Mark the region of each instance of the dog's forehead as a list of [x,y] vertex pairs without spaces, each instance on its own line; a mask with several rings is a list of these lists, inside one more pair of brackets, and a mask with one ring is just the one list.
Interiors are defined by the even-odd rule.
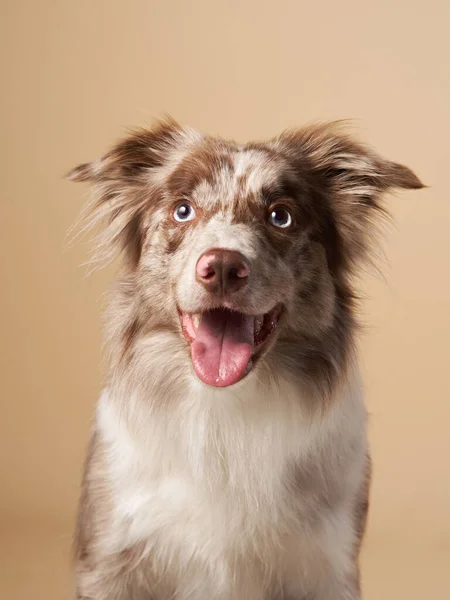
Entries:
[[257,148],[249,148],[245,146],[229,146],[225,144],[216,144],[197,149],[185,158],[173,175],[168,185],[173,194],[192,200],[199,206],[205,208],[225,209],[230,208],[238,199],[259,203],[263,202],[261,191],[276,186],[288,169],[285,159],[265,147]]
[[243,149],[234,152],[230,157],[230,161],[222,164],[212,173],[212,177],[203,179],[194,189],[192,193],[192,199],[200,206],[211,206],[216,203],[217,208],[231,208],[235,201],[246,199],[253,202],[262,202],[261,193],[263,189],[275,186],[280,176],[280,165],[264,151]]
[[246,191],[256,193],[261,190],[262,187],[267,186],[269,187],[276,184],[283,168],[282,160],[265,150],[244,149],[235,153],[233,158],[234,170],[233,176],[236,180],[241,182]]

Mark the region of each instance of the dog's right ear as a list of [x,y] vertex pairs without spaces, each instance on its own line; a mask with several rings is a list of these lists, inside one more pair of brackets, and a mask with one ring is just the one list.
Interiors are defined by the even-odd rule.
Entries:
[[103,156],[90,162],[78,165],[65,176],[70,180],[80,182],[88,181],[93,183],[116,182],[132,185],[140,182],[142,176],[148,174],[153,169],[163,166],[171,151],[177,148],[183,141],[187,132],[178,123],[170,118],[160,122],[152,129],[141,129],[133,130],[128,137],[121,141]]
[[67,174],[68,180],[91,183],[93,188],[93,196],[82,215],[82,232],[92,229],[102,222],[105,226],[96,240],[92,262],[93,268],[107,264],[123,251],[130,267],[135,268],[139,261],[142,241],[142,215],[145,208],[150,206],[157,194],[164,177],[168,175],[174,163],[174,156],[200,137],[196,132],[182,127],[171,119],[160,122],[154,128],[136,130],[101,157],[90,162],[79,165]]

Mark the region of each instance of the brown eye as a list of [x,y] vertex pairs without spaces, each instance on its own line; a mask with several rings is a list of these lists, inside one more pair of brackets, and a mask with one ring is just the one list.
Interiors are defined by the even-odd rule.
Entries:
[[174,219],[178,222],[185,222],[190,221],[194,219],[196,215],[193,207],[187,202],[182,203],[178,204],[174,211],[173,215]]
[[289,228],[292,224],[292,218],[291,214],[287,208],[283,206],[276,206],[271,208],[269,216],[269,221],[274,227],[281,228]]

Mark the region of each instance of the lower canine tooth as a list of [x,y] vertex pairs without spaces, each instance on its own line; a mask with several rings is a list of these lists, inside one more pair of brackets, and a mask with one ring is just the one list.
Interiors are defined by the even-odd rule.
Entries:
[[200,321],[200,316],[199,314],[195,314],[193,315],[192,316],[192,321],[195,328],[196,329],[198,328]]
[[259,317],[259,316],[255,318],[255,326],[254,324],[255,330],[255,334],[259,334],[260,330],[261,332],[263,321],[263,317]]

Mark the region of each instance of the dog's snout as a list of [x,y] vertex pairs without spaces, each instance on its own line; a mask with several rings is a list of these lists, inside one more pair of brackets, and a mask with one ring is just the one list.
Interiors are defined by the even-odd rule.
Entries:
[[205,287],[207,291],[220,295],[226,295],[237,291],[243,288],[248,282],[250,271],[249,263],[240,252],[224,249],[210,249],[201,256],[196,265],[196,279]]

